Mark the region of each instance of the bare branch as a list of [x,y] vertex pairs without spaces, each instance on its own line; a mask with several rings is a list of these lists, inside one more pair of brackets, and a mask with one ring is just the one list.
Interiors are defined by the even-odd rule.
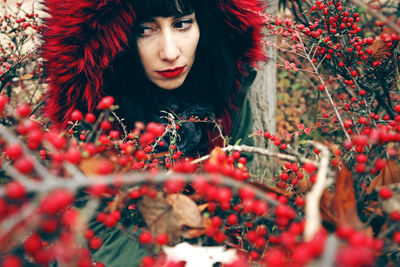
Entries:
[[305,218],[305,222],[304,239],[307,241],[311,240],[317,232],[321,227],[321,217],[319,207],[320,200],[322,196],[323,192],[326,187],[327,183],[327,176],[329,168],[329,150],[325,146],[318,143],[313,143],[316,148],[321,151],[320,154],[320,161],[317,176],[316,182],[310,192],[306,195]]

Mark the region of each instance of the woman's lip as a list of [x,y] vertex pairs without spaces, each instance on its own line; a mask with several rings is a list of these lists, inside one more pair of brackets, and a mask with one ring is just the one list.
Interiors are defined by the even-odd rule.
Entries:
[[171,78],[177,77],[178,76],[184,71],[185,67],[186,66],[181,66],[183,67],[178,67],[173,69],[169,69],[161,71],[157,71],[157,73],[164,77]]

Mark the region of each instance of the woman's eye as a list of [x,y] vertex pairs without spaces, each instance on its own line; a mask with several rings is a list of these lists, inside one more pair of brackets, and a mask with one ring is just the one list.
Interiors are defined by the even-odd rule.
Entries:
[[174,27],[180,30],[185,30],[190,29],[190,26],[191,28],[193,22],[192,19],[184,19],[179,21],[174,24]]
[[137,33],[138,35],[144,37],[149,36],[155,32],[156,30],[154,28],[147,26],[140,26],[139,28],[138,26]]

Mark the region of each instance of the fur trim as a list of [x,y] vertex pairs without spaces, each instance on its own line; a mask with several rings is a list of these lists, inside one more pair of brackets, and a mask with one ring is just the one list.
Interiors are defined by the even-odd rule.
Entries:
[[[57,128],[65,128],[73,110],[77,109],[92,112],[102,96],[103,73],[113,59],[126,47],[128,40],[128,35],[133,25],[134,19],[134,12],[130,0],[43,0],[44,11],[49,15],[44,20],[42,37],[43,43],[41,55],[44,60],[44,65],[48,80],[49,88],[46,97],[45,113]],[[263,7],[260,0],[215,0],[219,8],[225,16],[225,20],[232,30],[235,39],[237,38],[239,46],[235,48],[238,66],[247,63],[254,66],[257,61],[266,59],[261,46],[263,21],[262,13]]]

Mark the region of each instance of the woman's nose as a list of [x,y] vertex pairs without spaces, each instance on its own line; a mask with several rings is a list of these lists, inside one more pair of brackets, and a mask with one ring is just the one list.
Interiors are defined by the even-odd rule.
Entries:
[[170,32],[165,32],[164,34],[163,32],[160,42],[160,46],[159,55],[161,60],[168,61],[173,61],[177,59],[180,55],[180,51],[178,47],[175,39],[172,33]]

